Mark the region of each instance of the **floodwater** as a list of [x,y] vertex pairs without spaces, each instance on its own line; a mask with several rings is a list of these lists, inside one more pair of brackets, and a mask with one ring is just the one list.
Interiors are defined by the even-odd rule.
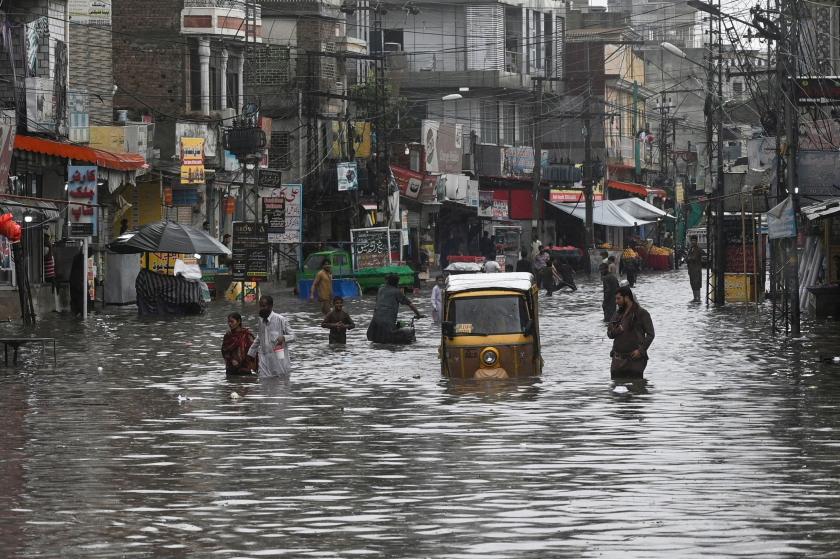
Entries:
[[[20,366],[0,371],[0,553],[1,557],[475,557],[791,557],[828,555],[840,548],[840,365],[820,363],[820,356],[840,354],[838,322],[805,324],[806,337],[795,344],[769,334],[769,309],[734,305],[720,311],[686,304],[691,295],[684,271],[642,276],[635,292],[652,315],[657,330],[645,383],[616,391],[608,373],[609,344],[601,318],[600,285],[584,282],[578,294],[561,293],[541,300],[545,371],[541,379],[525,382],[471,384],[440,379],[435,330],[428,320],[418,323],[418,343],[410,347],[373,349],[364,336],[373,300],[350,301],[347,309],[359,325],[345,349],[328,348],[316,308],[278,293],[276,307],[290,317],[299,337],[292,350],[297,370],[286,380],[242,384],[226,381],[218,350],[228,311],[256,312],[254,306],[217,302],[205,316],[165,321],[139,321],[131,309],[110,309],[84,324],[57,316],[36,327],[37,334],[58,337],[58,367],[43,366],[28,349]],[[428,291],[415,298],[428,313]]]

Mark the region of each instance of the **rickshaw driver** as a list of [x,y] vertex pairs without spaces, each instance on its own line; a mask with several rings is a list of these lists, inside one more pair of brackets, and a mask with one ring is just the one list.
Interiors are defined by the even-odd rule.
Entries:
[[399,287],[399,276],[391,274],[386,277],[386,284],[378,290],[373,316],[367,332],[368,340],[377,343],[406,343],[412,341],[404,339],[403,330],[397,328],[397,321],[400,303],[407,306],[414,312],[416,318],[424,317],[405,295]]

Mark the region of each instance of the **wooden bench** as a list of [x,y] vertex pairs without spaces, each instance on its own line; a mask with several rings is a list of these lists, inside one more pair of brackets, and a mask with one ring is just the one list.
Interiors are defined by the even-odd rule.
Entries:
[[17,364],[18,360],[18,351],[21,346],[32,343],[41,344],[42,352],[46,353],[47,344],[52,343],[53,348],[54,366],[57,362],[56,351],[56,343],[55,338],[37,337],[18,337],[16,338],[0,338],[0,342],[4,347],[4,358],[5,366],[9,366],[8,355],[8,349],[10,345],[13,349],[13,364]]

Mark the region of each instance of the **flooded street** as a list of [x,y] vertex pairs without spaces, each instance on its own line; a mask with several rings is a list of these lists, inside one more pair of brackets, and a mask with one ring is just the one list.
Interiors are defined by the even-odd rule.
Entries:
[[[437,356],[438,334],[429,319],[418,322],[418,343],[408,347],[374,349],[364,337],[374,300],[349,301],[346,309],[358,324],[344,349],[329,348],[317,308],[278,293],[274,308],[290,318],[299,338],[291,349],[296,371],[285,381],[241,384],[227,381],[219,350],[227,313],[243,305],[216,302],[205,316],[158,322],[139,321],[133,307],[93,315],[86,325],[61,316],[38,325],[37,335],[59,337],[57,369],[36,365],[27,349],[21,366],[0,372],[0,547],[3,557],[624,557],[789,557],[827,555],[840,546],[840,365],[820,364],[819,355],[840,355],[840,329],[835,321],[804,325],[802,342],[769,335],[770,310],[732,305],[721,311],[691,305],[686,271],[642,276],[635,290],[640,303],[650,311],[657,331],[644,384],[619,395],[609,379],[609,348],[600,309],[601,285],[584,281],[580,291],[540,299],[544,368],[543,378],[521,383],[464,383],[441,379]],[[413,298],[427,315],[430,307],[427,290]],[[247,305],[247,325],[255,328],[256,305]]]

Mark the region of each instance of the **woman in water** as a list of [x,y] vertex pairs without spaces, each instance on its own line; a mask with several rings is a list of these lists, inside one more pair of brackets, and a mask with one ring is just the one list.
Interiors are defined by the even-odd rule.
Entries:
[[246,355],[254,340],[254,335],[248,328],[242,325],[242,318],[240,313],[235,312],[228,315],[228,319],[229,330],[224,336],[221,349],[226,365],[226,375],[232,375],[249,374],[256,366],[255,359]]

